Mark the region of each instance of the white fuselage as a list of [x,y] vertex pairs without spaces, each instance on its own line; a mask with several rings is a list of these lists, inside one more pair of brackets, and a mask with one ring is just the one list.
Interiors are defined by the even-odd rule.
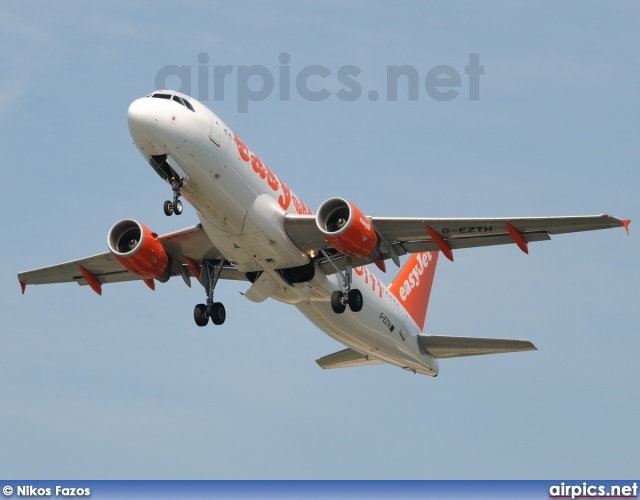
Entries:
[[277,300],[295,305],[314,324],[336,340],[364,354],[416,372],[434,376],[438,374],[438,363],[420,347],[417,340],[419,328],[396,299],[368,268],[355,268],[353,275],[353,288],[358,288],[363,294],[364,306],[361,312],[353,313],[349,309],[340,315],[333,313],[329,302],[332,291],[342,289],[342,280],[338,274],[326,275],[318,266],[312,281],[290,285],[275,270],[302,266],[311,262],[312,256],[299,248],[289,239],[284,227],[285,213],[312,214],[308,208],[214,113],[197,101],[174,91],[165,92],[188,99],[195,111],[173,100],[147,97],[134,101],[129,108],[128,118],[131,135],[138,149],[146,160],[155,155],[169,155],[168,161],[185,180],[180,193],[195,208],[204,230],[215,246],[240,272],[264,271],[273,281],[275,287],[268,294]]

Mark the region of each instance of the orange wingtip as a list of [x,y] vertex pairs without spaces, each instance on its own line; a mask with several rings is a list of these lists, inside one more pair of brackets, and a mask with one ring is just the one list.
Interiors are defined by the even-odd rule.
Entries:
[[26,288],[27,284],[26,282],[20,281],[20,283],[23,296],[25,293]]
[[628,236],[629,234],[629,225],[631,221],[632,220],[626,219],[628,220],[623,220],[621,221],[625,230]]

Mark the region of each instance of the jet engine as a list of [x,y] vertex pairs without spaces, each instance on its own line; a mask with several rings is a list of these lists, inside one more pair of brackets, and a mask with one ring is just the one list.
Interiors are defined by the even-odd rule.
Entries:
[[348,257],[357,258],[364,258],[370,256],[374,251],[378,241],[377,236],[368,218],[362,214],[358,208],[350,202],[340,198],[333,198],[326,201],[319,207],[316,217],[316,223],[326,241],[333,247]]
[[134,220],[126,219],[118,222],[111,228],[108,234],[108,246],[115,258],[129,271],[146,280],[153,279],[164,282],[170,278],[170,258],[158,238],[157,234],[153,233],[144,225]]

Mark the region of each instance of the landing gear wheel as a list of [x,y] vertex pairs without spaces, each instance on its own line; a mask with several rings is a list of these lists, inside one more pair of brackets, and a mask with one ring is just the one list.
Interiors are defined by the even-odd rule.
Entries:
[[363,297],[361,293],[358,289],[352,289],[348,295],[348,302],[350,309],[354,312],[358,312],[362,310],[363,306]]
[[331,306],[334,313],[339,314],[343,313],[346,309],[346,305],[343,301],[344,296],[343,292],[338,290],[333,292],[331,296]]
[[206,306],[203,304],[197,304],[194,309],[194,320],[198,326],[203,327],[207,325],[209,321],[209,317]]
[[183,208],[182,204],[180,200],[176,200],[176,201],[173,205],[173,212],[177,215],[181,215]]
[[[206,305],[198,304],[194,311],[194,316],[197,324],[201,326],[205,326],[210,317],[213,324],[217,325],[221,325],[225,322],[226,316],[226,312],[223,304],[219,302],[214,302],[214,290],[224,268],[225,260],[215,261],[203,260],[201,268],[201,275],[200,280],[204,287],[207,294]],[[206,315],[206,322],[202,317]]]
[[173,214],[174,210],[174,209],[173,205],[171,201],[168,200],[164,202],[164,212],[166,216],[170,216]]
[[212,306],[211,314],[211,318],[212,322],[216,325],[222,325],[226,318],[226,312],[223,304],[219,302],[214,302]]

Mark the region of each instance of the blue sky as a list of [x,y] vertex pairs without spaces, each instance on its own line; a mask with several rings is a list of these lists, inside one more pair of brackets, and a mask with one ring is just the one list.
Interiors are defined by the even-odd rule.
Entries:
[[[161,206],[171,191],[136,152],[126,126],[128,104],[153,90],[158,73],[168,65],[189,66],[196,98],[198,67],[233,66],[223,100],[206,102],[313,210],[328,197],[345,196],[370,215],[452,217],[583,215],[605,213],[638,220],[638,115],[640,6],[635,2],[350,2],[173,2],[88,4],[80,1],[59,3],[5,2],[0,20],[0,106],[4,180],[0,354],[0,470],[6,478],[162,479],[379,478],[451,479],[620,478],[637,476],[640,412],[638,235],[632,223],[630,238],[621,229],[555,237],[551,242],[532,244],[527,257],[514,246],[459,251],[455,263],[440,261],[425,329],[434,334],[526,338],[537,344],[538,352],[442,361],[439,378],[416,376],[388,365],[323,372],[313,360],[341,348],[290,307],[271,301],[254,305],[241,296],[247,285],[224,282],[215,292],[229,313],[224,327],[201,329],[193,324],[192,309],[205,295],[175,279],[152,292],[139,282],[105,287],[102,297],[74,284],[30,288],[21,296],[16,273],[105,251],[107,230],[120,218],[135,218],[161,234],[198,222],[191,207],[179,217],[165,218]],[[332,76],[308,81],[331,92],[329,99],[310,103],[292,89],[289,101],[278,100],[278,91],[238,112],[238,67],[262,65],[278,78],[281,53],[289,53],[291,81],[308,65],[324,65]],[[447,102],[430,98],[423,85],[428,72],[437,65],[448,65],[462,76],[458,97]],[[419,99],[410,101],[402,87],[396,102],[385,98],[387,66],[413,65],[420,77]],[[361,98],[349,102],[338,99],[338,70],[348,64],[360,69]],[[470,100],[465,67],[474,53],[483,67],[478,100]],[[209,55],[208,65],[197,63],[201,52]],[[171,76],[166,85],[178,87],[181,80]],[[372,89],[382,96],[375,102],[367,97]]]

